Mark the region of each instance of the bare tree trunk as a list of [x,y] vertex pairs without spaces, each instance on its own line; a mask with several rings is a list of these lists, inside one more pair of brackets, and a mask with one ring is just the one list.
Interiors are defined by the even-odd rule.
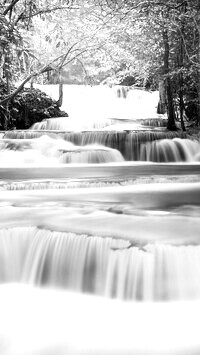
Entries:
[[197,78],[198,82],[197,86],[198,94],[198,104],[197,102],[198,108],[198,125],[200,125],[200,36],[198,32],[198,59],[199,67],[197,69]]
[[[180,47],[179,66],[181,68],[185,67],[184,66],[184,45],[185,25],[185,15],[187,11],[187,1],[184,1],[182,4],[181,10],[184,17],[181,17],[181,28]],[[184,100],[184,96],[183,98],[184,92],[184,81],[183,72],[180,72],[179,77],[179,103],[180,113],[181,127],[184,132],[186,130],[184,122],[184,107],[185,109]]]
[[[183,97],[184,85],[183,74],[184,73],[180,72],[179,77],[179,103],[180,115],[181,127],[184,132],[186,130],[184,122],[184,114],[183,116],[184,110],[184,101]],[[185,31],[184,27],[184,23],[182,19],[181,27],[181,31],[180,46],[179,65],[180,69],[182,69],[184,64],[184,49],[183,36]],[[182,6],[184,12],[186,11],[185,2]]]
[[159,83],[159,100],[157,109],[157,113],[160,114],[165,114],[167,109],[166,106],[166,98],[165,85],[163,80],[160,80]]
[[59,98],[57,102],[59,108],[60,107],[61,107],[63,103],[63,85],[61,71],[59,71],[59,76],[58,74],[59,82]]
[[167,128],[170,130],[176,130],[175,118],[176,118],[174,106],[173,97],[173,92],[172,87],[171,80],[169,76],[169,57],[170,51],[169,44],[168,33],[166,29],[164,30],[163,31],[164,51],[164,65],[165,85],[166,89],[167,105],[168,123]]
[[180,115],[181,127],[183,131],[187,131],[186,130],[184,122],[184,103],[182,90],[180,90],[179,95],[179,103]]
[[11,71],[10,73],[11,67],[11,63],[9,53],[9,48],[8,50],[7,48],[8,52],[5,56],[4,71],[4,76],[6,80],[6,86],[7,94],[9,95],[11,91]]
[[34,78],[31,78],[30,83],[30,89],[33,89],[34,87]]

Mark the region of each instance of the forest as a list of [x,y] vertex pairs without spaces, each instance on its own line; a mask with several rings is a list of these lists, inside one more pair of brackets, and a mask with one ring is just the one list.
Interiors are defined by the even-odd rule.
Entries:
[[[200,123],[200,4],[199,0],[68,0],[0,0],[0,129],[4,130],[23,127],[22,122],[28,111],[33,110],[27,121],[26,127],[30,126],[36,120],[47,117],[66,114],[59,111],[60,102],[49,102],[47,97],[36,89],[31,89],[34,83],[49,84],[77,84],[96,85],[100,84],[142,87],[147,90],[159,90],[160,100],[158,107],[158,113],[167,113],[169,130],[176,130],[178,121],[181,129],[185,130],[187,126],[198,127]],[[30,89],[24,88],[26,83],[30,83]]]

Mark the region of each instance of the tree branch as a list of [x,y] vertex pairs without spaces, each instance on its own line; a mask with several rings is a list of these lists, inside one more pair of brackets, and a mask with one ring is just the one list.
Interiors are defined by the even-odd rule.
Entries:
[[26,16],[23,16],[23,20],[37,16],[42,14],[49,13],[60,10],[76,10],[80,9],[78,7],[66,6],[56,6],[58,7],[47,8],[41,9],[36,12],[31,14],[31,17],[30,15],[30,14]]
[[[29,74],[27,78],[21,83],[19,87],[10,94],[6,96],[3,100],[0,101],[0,106],[6,103],[11,100],[13,100],[16,95],[23,89],[25,84],[30,81],[33,77],[36,77],[49,71],[53,71],[60,70],[60,69],[68,64],[73,61],[89,49],[81,50],[78,54],[74,55],[71,59],[66,62],[65,61],[68,55],[72,49],[77,43],[74,44],[74,45],[70,47],[70,48],[65,55],[62,55],[56,58],[48,64],[46,65],[37,72],[36,72]],[[59,60],[62,59],[60,64],[59,64],[57,68],[53,67],[53,64]]]
[[19,0],[13,0],[9,6],[4,10],[3,15],[6,16],[9,11],[14,7],[17,2],[19,2]]

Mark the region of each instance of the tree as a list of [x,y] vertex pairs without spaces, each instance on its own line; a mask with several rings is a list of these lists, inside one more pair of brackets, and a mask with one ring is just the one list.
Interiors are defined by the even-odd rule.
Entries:
[[168,117],[168,128],[172,130],[176,129],[176,121],[179,119],[184,130],[184,119],[187,115],[189,120],[193,115],[200,123],[200,69],[199,65],[200,53],[200,5],[198,0],[114,0],[88,0],[83,3],[79,0],[70,1],[62,0],[25,0],[13,0],[10,2],[1,0],[2,6],[0,12],[0,39],[1,43],[0,64],[0,69],[7,82],[7,100],[11,99],[15,93],[10,93],[10,83],[18,79],[22,80],[22,86],[17,90],[20,90],[27,81],[40,77],[43,82],[58,82],[62,84],[63,80],[75,81],[77,73],[81,76],[81,82],[96,84],[112,78],[112,82],[124,82],[126,76],[131,76],[136,84],[148,87],[162,89],[162,106],[166,105]]
[[0,14],[0,39],[1,49],[0,60],[1,76],[5,78],[7,82],[7,89],[9,94],[10,83],[18,78],[20,73],[27,72],[28,66],[30,70],[30,58],[34,58],[34,54],[27,45],[27,38],[26,34],[33,28],[33,19],[38,16],[44,16],[59,11],[71,10],[76,6],[74,1],[55,0],[51,1],[45,0],[36,1],[30,0],[25,1],[19,0],[6,1],[2,0],[0,2],[1,7]]
[[[148,68],[157,82],[164,83],[164,89],[166,100],[168,119],[168,128],[172,130],[176,129],[176,125],[175,121],[180,118],[182,129],[185,129],[183,117],[185,113],[189,114],[190,112],[198,117],[200,110],[199,58],[200,46],[199,34],[200,22],[200,4],[198,0],[146,0],[124,1],[118,0],[108,2],[111,10],[120,12],[124,21],[130,24],[137,23],[141,30],[143,44],[142,48],[146,48],[144,59],[138,57],[139,61],[145,63],[144,68]],[[151,50],[150,45],[156,53],[150,60],[146,53]],[[163,84],[159,86],[163,89]],[[133,49],[137,48],[136,44]],[[198,111],[198,115],[194,111]]]

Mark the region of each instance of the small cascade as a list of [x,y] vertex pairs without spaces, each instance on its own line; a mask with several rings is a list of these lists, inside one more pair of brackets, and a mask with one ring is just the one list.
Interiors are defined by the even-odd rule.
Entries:
[[47,286],[52,286],[126,300],[158,300],[195,299],[200,297],[200,246],[182,246],[158,245],[150,244],[141,248],[131,245],[129,241],[68,233],[54,232],[31,227],[29,228],[17,228],[0,230],[0,283],[17,282],[30,283],[34,285]]
[[175,138],[187,138],[187,134],[183,132],[153,131],[135,131],[131,132],[125,131],[94,131],[72,132],[67,132],[39,131],[9,131],[4,134],[4,139],[11,139],[15,140],[24,139],[33,139],[40,138],[44,135],[55,139],[55,140],[59,138],[80,147],[82,146],[95,145],[99,145],[117,150],[121,153],[125,160],[130,161],[149,160],[145,158],[144,147],[150,147],[149,143],[166,139],[171,140]]
[[67,141],[79,146],[92,145],[96,144],[119,150],[123,154],[125,148],[125,144],[127,132],[123,131],[119,132],[115,131],[94,131],[72,132],[68,132],[40,131],[28,130],[26,131],[8,131],[4,133],[4,139],[20,140],[25,139],[34,139],[39,138],[45,135],[52,138],[61,138]]
[[[155,141],[159,141],[165,139],[172,140],[172,139],[177,137],[182,138],[186,138],[187,134],[183,132],[163,132],[153,131],[155,132],[150,131],[146,131],[144,132],[132,132],[128,133],[126,137],[125,152],[125,156],[126,160],[140,161],[141,159],[141,148],[151,142]],[[143,160],[143,155],[142,158]]]
[[167,119],[159,118],[155,118],[151,119],[152,118],[148,119],[141,120],[141,125],[149,127],[167,127]]
[[186,139],[175,138],[171,140],[166,139],[145,144],[141,146],[140,155],[140,160],[144,161],[163,162],[185,162],[200,161],[200,142],[192,140]]
[[[96,180],[79,180],[61,181],[57,181],[52,179],[52,181],[38,181],[10,182],[4,182],[0,183],[0,191],[5,191],[5,190],[9,191],[26,190],[37,190],[64,189],[68,189],[75,188],[73,189],[82,188],[106,187],[126,185],[133,183],[133,180],[124,180],[114,181],[110,181],[110,179],[106,180],[105,181],[100,179]],[[199,179],[195,180],[195,177],[193,177],[193,181],[198,181],[199,183]]]
[[41,131],[45,130],[69,130],[69,123],[70,125],[69,118],[67,117],[58,117],[55,119],[56,118],[51,118],[43,120],[40,122],[35,123],[30,129],[33,130],[37,130]]
[[89,164],[94,163],[98,164],[101,163],[120,162],[124,161],[124,160],[120,152],[114,149],[110,149],[103,146],[102,147],[98,146],[86,146],[84,147],[79,148],[69,151],[63,151],[61,156],[59,160],[59,162],[63,164],[67,164],[71,163],[78,164],[76,163],[82,164],[86,163]]
[[94,144],[98,144],[115,149],[119,150],[123,156],[125,149],[126,135],[128,134],[125,132],[107,131],[90,131],[86,132],[72,133],[65,133],[64,139],[78,145],[82,146]]
[[80,124],[80,118],[77,123],[75,118],[63,117],[60,117],[56,118],[52,118],[46,119],[40,122],[35,123],[31,128],[31,130],[40,130],[71,131],[76,131],[82,129],[100,129],[105,127],[111,124],[113,120],[109,119],[103,119],[99,122],[94,122],[94,120],[89,120]]
[[[60,163],[70,163],[68,162],[80,163],[83,157],[83,163],[90,162],[119,162],[123,161],[122,156],[127,161],[147,161],[158,162],[199,161],[200,157],[199,144],[199,140],[189,136],[184,132],[152,131],[135,131],[131,132],[121,131],[93,131],[71,132],[35,131],[11,131],[6,133],[0,143],[0,150],[3,146],[6,149],[19,151],[32,146],[35,149],[36,142],[48,141],[51,146],[51,154],[49,150],[47,155],[57,159],[63,154]],[[43,152],[46,156],[47,151],[43,148]],[[73,151],[73,157],[69,158]],[[38,146],[36,150],[41,151]],[[54,154],[52,152],[54,146]],[[31,145],[31,140],[33,141]],[[112,154],[112,156],[107,159]]]
[[43,164],[47,165],[50,164],[91,163],[101,163],[120,162],[124,161],[120,151],[99,145],[75,146],[75,145],[60,138],[54,139],[45,135],[36,139],[17,139],[13,140],[3,139],[0,144],[0,163],[3,165],[13,165],[15,166],[19,164]]
[[29,139],[34,139],[39,138],[45,135],[46,136],[57,139],[58,138],[62,139],[75,145],[78,146],[99,145],[117,150],[123,155],[125,151],[125,145],[127,132],[123,131],[124,132],[108,131],[94,131],[72,132],[64,132],[42,131],[32,131],[26,130],[28,131],[11,131],[5,132],[4,139],[20,140]]
[[44,131],[24,130],[22,131],[18,130],[14,130],[12,131],[6,131],[3,137],[3,139],[14,139],[12,140],[21,139],[34,139],[39,138],[45,135],[46,135],[52,138],[58,138],[58,136],[62,138],[64,136],[64,132],[62,133],[63,132]]

